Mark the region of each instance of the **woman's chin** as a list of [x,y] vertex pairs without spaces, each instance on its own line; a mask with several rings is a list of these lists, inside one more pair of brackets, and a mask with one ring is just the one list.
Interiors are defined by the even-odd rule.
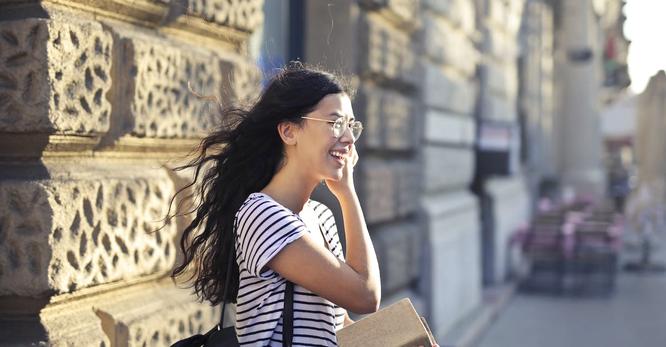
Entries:
[[336,170],[332,171],[328,174],[326,179],[329,180],[335,181],[339,181],[341,180],[343,176],[343,172],[342,169],[338,169],[340,170]]

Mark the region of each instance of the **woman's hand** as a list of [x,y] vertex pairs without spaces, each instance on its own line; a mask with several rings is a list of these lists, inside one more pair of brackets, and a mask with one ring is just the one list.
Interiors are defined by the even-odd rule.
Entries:
[[345,157],[345,164],[343,168],[343,174],[342,178],[338,181],[332,180],[325,180],[325,182],[330,191],[337,197],[355,191],[353,179],[353,169],[358,161],[359,157],[354,144],[352,144],[351,149],[349,155]]

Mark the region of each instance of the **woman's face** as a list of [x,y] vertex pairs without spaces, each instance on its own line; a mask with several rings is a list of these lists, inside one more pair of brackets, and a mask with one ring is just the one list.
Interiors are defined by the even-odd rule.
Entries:
[[317,105],[314,110],[305,116],[312,119],[304,119],[296,148],[297,161],[302,169],[307,170],[315,175],[317,180],[327,179],[340,180],[343,174],[344,157],[351,155],[352,147],[355,141],[350,130],[347,127],[339,137],[334,136],[333,124],[318,120],[334,121],[340,117],[344,117],[348,119],[354,119],[350,98],[344,93],[326,95]]

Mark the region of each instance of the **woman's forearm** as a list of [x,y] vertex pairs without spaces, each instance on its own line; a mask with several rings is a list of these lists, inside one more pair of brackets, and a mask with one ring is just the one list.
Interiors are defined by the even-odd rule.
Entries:
[[376,255],[369,234],[358,197],[355,191],[351,190],[348,193],[338,196],[343,215],[346,243],[346,263],[364,279],[368,293],[378,306],[381,295],[380,273]]

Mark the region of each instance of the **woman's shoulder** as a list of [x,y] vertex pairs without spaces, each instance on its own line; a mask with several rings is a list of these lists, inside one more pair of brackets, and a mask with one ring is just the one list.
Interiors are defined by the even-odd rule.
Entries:
[[249,215],[253,215],[255,216],[268,213],[272,214],[275,213],[291,215],[293,214],[291,211],[276,201],[266,194],[260,192],[250,193],[249,195],[238,210],[237,215],[238,218],[245,218]]

